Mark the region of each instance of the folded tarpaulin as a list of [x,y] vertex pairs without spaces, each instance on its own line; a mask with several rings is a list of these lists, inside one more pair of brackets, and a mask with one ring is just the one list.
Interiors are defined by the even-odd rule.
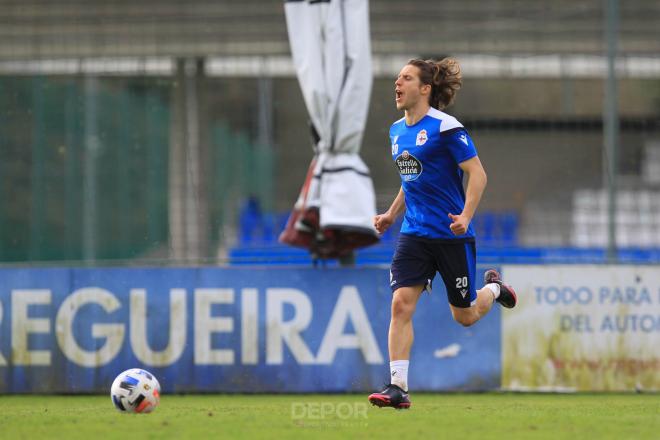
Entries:
[[372,77],[368,0],[330,0],[326,1],[285,1],[285,8],[288,32],[294,64],[310,119],[315,155],[311,162],[307,176],[286,227],[280,237],[280,242],[308,248],[318,258],[336,258],[350,254],[354,249],[376,243],[379,237],[373,226],[373,218],[376,214],[374,191],[368,168],[359,155],[368,109],[373,78]]

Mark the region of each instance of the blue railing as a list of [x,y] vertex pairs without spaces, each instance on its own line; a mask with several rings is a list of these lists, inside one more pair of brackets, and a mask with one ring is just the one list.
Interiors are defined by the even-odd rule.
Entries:
[[[567,264],[584,263],[603,264],[608,262],[606,248],[554,247],[524,247],[519,244],[519,218],[515,212],[484,212],[476,216],[472,224],[477,236],[477,259],[479,264]],[[278,214],[262,214],[256,205],[247,204],[240,217],[239,226],[239,243],[229,250],[229,264],[234,265],[303,265],[322,264],[331,266],[339,264],[336,260],[315,262],[307,250],[277,243],[277,238],[286,224],[288,213]],[[368,265],[389,264],[393,253],[401,221],[401,219],[382,236],[379,244],[358,250],[355,259],[355,265]],[[621,248],[618,253],[618,262],[636,264],[660,264],[660,248]]]
[[[606,249],[600,248],[552,247],[530,247],[512,246],[506,247],[482,245],[477,242],[477,261],[481,264],[571,264],[584,263],[603,264],[608,262]],[[316,264],[306,250],[278,244],[232,248],[229,253],[229,265],[279,265]],[[394,250],[394,242],[383,242],[379,244],[358,250],[356,254],[355,265],[368,265],[389,264]],[[618,262],[629,264],[660,264],[660,248],[623,248],[618,251]],[[331,266],[339,264],[336,260],[330,260],[319,263]]]

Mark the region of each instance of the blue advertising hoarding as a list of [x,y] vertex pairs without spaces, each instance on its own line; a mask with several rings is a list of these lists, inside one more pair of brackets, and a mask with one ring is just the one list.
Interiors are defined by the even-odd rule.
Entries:
[[[142,367],[156,374],[165,392],[365,392],[375,390],[388,380],[387,334],[390,314],[389,270],[381,268],[120,268],[89,269],[67,268],[26,269],[0,269],[0,393],[81,393],[106,392],[116,375],[127,368]],[[432,294],[421,296],[414,319],[415,341],[411,356],[410,386],[416,390],[486,390],[500,387],[501,358],[500,313],[498,306],[475,326],[464,328],[452,320],[444,289],[438,277]]]

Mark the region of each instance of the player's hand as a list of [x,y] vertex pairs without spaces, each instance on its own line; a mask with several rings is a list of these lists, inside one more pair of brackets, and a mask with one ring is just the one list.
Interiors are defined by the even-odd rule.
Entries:
[[383,234],[394,222],[394,218],[389,214],[385,213],[386,214],[379,214],[374,217],[374,226],[379,234]]
[[466,216],[462,215],[457,215],[448,213],[448,217],[453,221],[450,225],[451,232],[455,235],[462,235],[466,233],[469,225],[470,221]]

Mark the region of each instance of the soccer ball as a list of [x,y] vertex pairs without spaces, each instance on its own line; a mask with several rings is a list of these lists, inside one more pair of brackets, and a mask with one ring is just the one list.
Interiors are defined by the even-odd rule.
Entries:
[[114,405],[118,410],[130,413],[149,413],[153,411],[159,403],[160,397],[160,385],[158,381],[152,374],[145,370],[134,368],[125,371],[118,375],[112,384],[111,389],[111,398]]

